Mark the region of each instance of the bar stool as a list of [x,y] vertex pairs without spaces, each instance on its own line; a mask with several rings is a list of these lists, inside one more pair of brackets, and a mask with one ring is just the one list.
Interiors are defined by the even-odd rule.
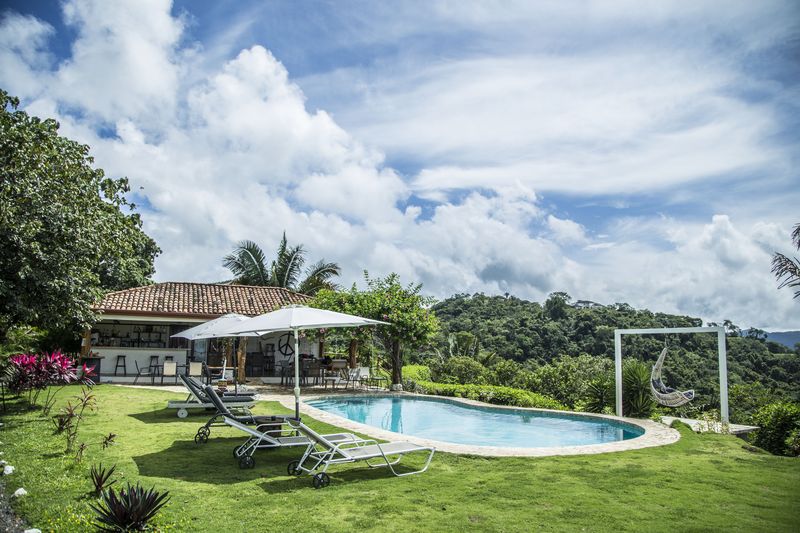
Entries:
[[116,364],[114,374],[116,376],[118,372],[118,369],[123,368],[123,376],[127,376],[126,359],[126,355],[116,355]]

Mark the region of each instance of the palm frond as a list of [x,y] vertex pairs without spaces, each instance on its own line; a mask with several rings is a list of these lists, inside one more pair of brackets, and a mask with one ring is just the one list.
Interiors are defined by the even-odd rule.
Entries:
[[322,289],[334,289],[338,286],[330,280],[334,277],[338,277],[342,272],[338,264],[333,262],[325,262],[324,259],[312,265],[307,269],[305,278],[300,284],[298,288],[298,292],[312,296]]
[[238,243],[234,252],[228,255],[223,258],[223,265],[230,270],[233,274],[237,283],[252,285],[270,285],[270,278],[267,266],[266,256],[259,246],[253,241],[245,240]]
[[277,286],[293,290],[296,286],[305,260],[305,251],[302,245],[291,247],[287,245],[284,234],[276,259],[272,264],[271,271],[272,283]]

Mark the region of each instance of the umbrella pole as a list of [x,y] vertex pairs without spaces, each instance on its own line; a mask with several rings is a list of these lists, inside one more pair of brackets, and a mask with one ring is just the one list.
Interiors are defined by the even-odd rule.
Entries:
[[299,347],[298,330],[295,328],[294,333],[295,346],[294,353],[294,381],[295,411],[295,417],[298,421],[300,418],[300,409],[299,404],[300,400],[299,371]]

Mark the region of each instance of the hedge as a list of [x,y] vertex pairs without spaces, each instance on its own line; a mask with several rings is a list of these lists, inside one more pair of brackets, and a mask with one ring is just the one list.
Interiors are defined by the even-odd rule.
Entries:
[[547,396],[520,389],[502,386],[466,384],[445,384],[422,380],[409,381],[407,389],[426,394],[442,396],[466,398],[492,404],[561,410],[569,410],[565,406],[556,400]]

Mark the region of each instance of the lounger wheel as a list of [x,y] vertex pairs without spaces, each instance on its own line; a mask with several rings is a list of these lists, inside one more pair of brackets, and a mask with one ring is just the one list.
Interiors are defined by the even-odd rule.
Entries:
[[188,413],[187,409],[183,408],[179,408],[177,412],[177,417],[183,419],[183,418],[187,418],[188,414]]
[[312,479],[312,483],[315,489],[324,488],[330,484],[330,477],[325,473],[316,473]]
[[302,474],[302,470],[300,470],[299,465],[299,461],[295,460],[291,462],[290,462],[287,467],[287,471],[288,475],[293,476],[298,476]]
[[255,464],[254,457],[246,455],[239,458],[239,467],[242,469],[250,469],[254,468]]
[[210,429],[204,426],[199,428],[194,438],[195,444],[202,444],[207,442],[210,434]]

